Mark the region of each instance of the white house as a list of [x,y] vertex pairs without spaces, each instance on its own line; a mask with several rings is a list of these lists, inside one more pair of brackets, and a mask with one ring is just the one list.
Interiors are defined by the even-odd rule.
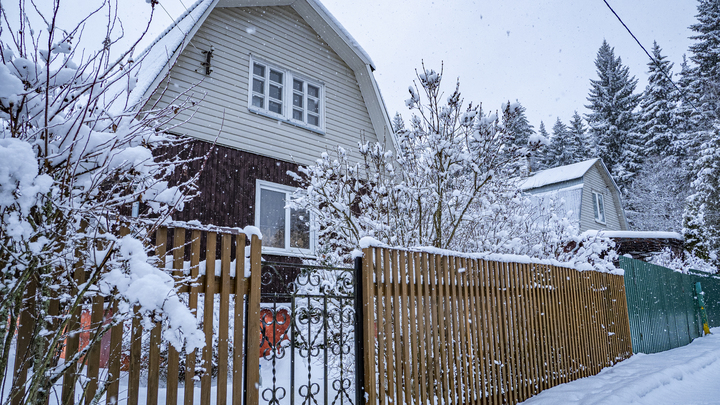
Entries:
[[[196,139],[190,150],[174,151],[199,156],[209,152],[217,137],[217,144],[200,179],[200,195],[174,217],[180,220],[196,220],[209,225],[240,227],[255,225],[261,227],[265,252],[281,255],[311,256],[315,245],[306,214],[285,208],[285,200],[297,185],[287,173],[318,159],[322,153],[339,145],[352,154],[357,153],[359,141],[379,142],[394,150],[394,139],[389,118],[373,74],[375,67],[369,56],[317,0],[199,0],[155,41],[140,58],[142,65],[130,102],[147,99],[146,108],[154,104],[170,105],[192,93],[200,101],[196,111],[184,111],[176,121],[188,120],[176,132]],[[196,162],[189,171],[197,171],[203,162]]]

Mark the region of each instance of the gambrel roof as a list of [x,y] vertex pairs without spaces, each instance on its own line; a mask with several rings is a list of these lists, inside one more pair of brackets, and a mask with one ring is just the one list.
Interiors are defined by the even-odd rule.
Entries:
[[386,134],[396,143],[386,108],[373,74],[375,67],[369,56],[356,41],[319,1],[315,0],[198,0],[155,40],[139,57],[138,79],[137,84],[129,96],[128,104],[132,105],[149,98],[166,76],[179,56],[208,16],[217,7],[253,7],[286,6],[292,7],[317,33],[354,72],[376,134],[380,136]]

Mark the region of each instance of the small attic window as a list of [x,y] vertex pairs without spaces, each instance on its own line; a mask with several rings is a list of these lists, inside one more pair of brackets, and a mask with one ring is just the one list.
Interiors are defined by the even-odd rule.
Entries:
[[324,133],[324,85],[317,81],[307,78],[288,70],[273,66],[265,62],[256,60],[251,57],[248,109],[253,112],[290,123],[320,133]]
[[604,204],[604,198],[602,194],[593,191],[593,204],[595,220],[600,223],[605,224],[606,222]]

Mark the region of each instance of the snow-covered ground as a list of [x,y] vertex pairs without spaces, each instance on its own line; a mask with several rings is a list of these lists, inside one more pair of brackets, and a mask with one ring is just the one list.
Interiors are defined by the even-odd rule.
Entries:
[[717,380],[720,376],[720,328],[712,328],[712,335],[696,339],[689,345],[664,352],[653,354],[637,354],[613,367],[605,369],[597,375],[570,382],[545,391],[522,403],[526,405],[553,404],[610,404],[614,405],[635,404],[661,405],[668,404],[720,404],[720,384]]

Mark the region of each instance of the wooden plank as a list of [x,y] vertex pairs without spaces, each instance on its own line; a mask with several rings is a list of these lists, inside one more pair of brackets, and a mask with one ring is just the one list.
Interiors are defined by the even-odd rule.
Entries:
[[541,359],[543,379],[542,390],[546,389],[551,387],[553,377],[552,373],[553,369],[551,365],[551,341],[548,319],[548,315],[546,301],[546,285],[543,276],[543,265],[534,264],[533,267],[533,281],[536,291],[538,310],[538,321],[540,330],[540,334],[542,354]]
[[[73,365],[67,369],[64,376],[62,394],[62,404],[75,403],[75,388],[77,376],[77,365]],[[67,333],[65,352],[65,359],[70,359],[77,355],[79,343],[79,334]],[[80,319],[81,307],[79,306],[72,314],[67,326],[67,331],[77,331],[80,327]],[[74,280],[76,285],[82,284],[85,280],[85,274],[81,262],[75,267]],[[16,356],[16,363],[15,368],[18,369],[18,361],[22,360],[23,356]],[[73,287],[74,294],[78,293],[77,288]],[[16,398],[21,396],[17,394]]]
[[394,318],[391,324],[394,337],[394,351],[395,363],[394,367],[396,375],[395,379],[396,389],[396,403],[405,403],[404,398],[403,385],[409,381],[409,376],[403,376],[404,364],[409,360],[403,356],[402,324],[406,321],[404,314],[401,316],[402,300],[403,299],[399,285],[401,272],[399,258],[403,253],[393,248],[391,255],[391,274],[394,293],[392,305],[394,310],[393,312]]
[[415,375],[415,388],[413,400],[422,404],[427,404],[427,386],[428,380],[426,375],[430,358],[426,349],[426,337],[425,318],[430,315],[426,311],[425,305],[427,297],[422,286],[423,280],[420,263],[421,257],[420,253],[410,252],[408,264],[411,266],[412,281],[414,278],[414,283],[411,283],[410,294],[410,319],[416,333],[412,333],[413,345],[413,352],[415,356],[413,364],[413,372]]
[[448,300],[450,299],[449,288],[445,275],[445,262],[444,257],[437,255],[433,255],[435,266],[435,272],[438,278],[439,284],[443,289],[444,295],[439,297],[438,314],[440,343],[441,371],[443,393],[446,403],[451,403],[453,396],[454,386],[451,386],[452,381],[449,377],[452,367],[449,350],[448,334],[450,319]]
[[430,279],[428,273],[428,258],[427,253],[417,253],[417,258],[416,271],[419,267],[419,272],[422,285],[422,294],[424,309],[421,321],[424,330],[424,334],[420,334],[423,340],[424,355],[421,367],[421,371],[423,366],[425,371],[422,376],[424,384],[421,388],[423,395],[423,404],[427,403],[435,398],[435,382],[434,371],[435,373],[436,346],[433,339],[433,324],[437,321],[433,316],[433,310],[435,303],[431,296],[430,287]]
[[480,390],[480,370],[476,367],[480,365],[480,361],[479,350],[476,335],[477,320],[475,316],[474,295],[472,273],[472,261],[467,258],[461,258],[461,265],[466,270],[461,274],[463,281],[462,285],[464,298],[466,340],[467,353],[466,362],[466,370],[468,377],[469,386],[467,390],[468,394],[468,399],[471,403],[479,401],[481,395]]
[[404,375],[403,381],[404,387],[404,403],[409,404],[414,403],[413,398],[413,394],[417,376],[411,372],[411,368],[418,360],[411,357],[411,345],[412,347],[411,335],[415,335],[414,324],[414,316],[410,317],[410,313],[414,311],[414,303],[411,304],[408,288],[408,282],[412,279],[412,275],[409,271],[408,265],[411,269],[412,264],[405,251],[399,251],[399,277],[398,282],[401,288],[400,301],[402,317],[396,324],[402,326],[402,339]]
[[375,327],[377,337],[378,353],[377,363],[378,383],[378,392],[380,404],[384,405],[388,403],[388,394],[386,390],[386,368],[387,362],[385,358],[385,348],[386,344],[385,329],[386,318],[384,309],[387,304],[386,301],[385,287],[387,283],[385,282],[383,266],[387,258],[385,249],[379,248],[375,248],[375,272],[374,274],[377,285],[377,302],[376,306],[377,320]]
[[548,324],[550,341],[550,351],[551,379],[550,381],[552,387],[556,385],[560,382],[561,366],[559,358],[558,328],[557,325],[555,290],[551,278],[549,265],[543,265],[542,271],[545,295],[545,312]]
[[482,311],[482,299],[479,272],[480,272],[478,259],[471,259],[469,262],[469,274],[471,282],[470,289],[470,294],[472,298],[470,303],[472,314],[473,325],[471,329],[473,336],[474,348],[474,372],[476,373],[475,398],[474,402],[487,401],[486,388],[487,386],[486,367],[486,348],[484,339],[486,332],[483,322],[486,314]]
[[217,405],[227,405],[228,358],[229,354],[228,348],[229,330],[229,313],[230,295],[229,291],[230,283],[231,241],[231,234],[222,234],[221,239],[221,271],[220,298],[219,318],[218,341],[218,350]]
[[453,399],[453,403],[461,403],[462,376],[459,364],[460,359],[459,346],[457,340],[460,336],[458,334],[458,325],[456,305],[456,271],[452,257],[442,256],[441,261],[442,265],[441,269],[444,277],[444,282],[446,293],[445,305],[446,323],[447,327],[446,332],[449,359],[448,360],[448,378],[451,389],[450,394]]
[[233,345],[233,364],[232,387],[232,405],[240,405],[242,401],[243,380],[242,367],[243,363],[244,331],[245,326],[244,293],[246,280],[244,276],[245,272],[245,254],[246,238],[245,234],[240,234],[236,236],[235,253],[236,260],[235,273],[235,291],[234,312]]
[[526,313],[528,328],[528,342],[529,358],[531,366],[531,371],[530,375],[531,379],[530,390],[530,395],[535,395],[539,392],[541,375],[540,370],[540,344],[537,325],[537,307],[535,293],[535,289],[531,281],[530,268],[530,264],[522,264],[520,269],[523,278],[524,290],[524,300],[526,303]]
[[246,404],[258,404],[260,400],[259,395],[259,352],[260,342],[257,340],[260,335],[260,305],[261,283],[261,242],[257,235],[253,235],[251,239],[251,258],[250,256],[251,270],[248,305],[248,315],[247,319],[248,327],[248,339],[246,379],[247,383]]
[[133,317],[131,327],[131,345],[129,370],[128,393],[128,405],[138,405],[140,381],[142,365],[142,335],[143,329],[141,323],[141,315],[139,314],[140,306],[135,306],[133,310]]
[[573,343],[573,363],[575,368],[574,379],[583,378],[583,349],[584,347],[582,337],[579,309],[580,305],[576,294],[577,288],[577,283],[574,276],[577,271],[573,269],[569,269],[565,269],[565,274],[567,278],[567,293],[569,296],[569,305],[570,309],[569,314],[571,318],[571,330],[574,338]]
[[[191,285],[189,289],[189,308],[197,315],[198,299],[199,289],[197,285],[200,283],[199,279],[199,269],[201,242],[201,230],[192,230],[190,245],[190,269]],[[192,405],[194,401],[195,375],[197,349],[191,352],[186,354],[185,380],[184,395],[184,405]],[[205,283],[203,279],[202,283]]]
[[[205,335],[205,345],[202,350],[202,356],[203,366],[205,370],[200,379],[201,390],[200,403],[207,404],[211,403],[212,371],[213,320],[214,310],[214,297],[216,290],[215,281],[215,277],[211,277],[215,274],[215,268],[217,237],[217,232],[208,232],[206,242],[206,272],[203,314],[203,331]],[[248,357],[255,357],[251,351]]]
[[566,374],[566,378],[570,381],[576,379],[577,369],[576,355],[575,351],[577,347],[577,338],[575,333],[574,320],[572,313],[574,303],[572,299],[569,281],[568,269],[561,267],[556,267],[561,287],[562,306],[563,318],[565,323],[566,345],[566,363],[567,367]]
[[525,309],[526,297],[523,290],[523,282],[518,263],[511,263],[510,267],[514,290],[516,319],[516,326],[515,331],[517,340],[519,365],[518,371],[519,375],[518,381],[520,385],[519,390],[519,400],[523,401],[531,395],[529,391],[530,381],[529,377],[530,371],[529,372],[530,359],[527,350],[527,339],[528,327],[526,323],[527,319]]
[[619,299],[621,313],[622,325],[622,331],[624,342],[623,350],[625,358],[630,357],[633,353],[632,349],[631,340],[629,317],[629,310],[627,306],[627,292],[625,288],[624,280],[624,276],[622,277],[618,276],[618,288],[621,293]]
[[[170,344],[168,350],[166,388],[166,405],[176,405],[178,401],[179,365],[179,353],[177,349]],[[173,234],[173,247],[172,252],[173,258],[173,262],[172,266],[173,270],[172,274],[177,283],[183,278],[183,268],[185,241],[185,228],[175,228]],[[167,232],[167,228],[159,228],[158,233],[163,231]],[[164,254],[161,258],[164,266],[166,261]]]
[[[35,276],[31,276],[26,289],[21,307],[19,318],[20,325],[17,331],[16,350],[15,355],[12,394],[12,398],[10,402],[13,405],[20,405],[24,399],[25,395],[25,384],[27,379],[27,375],[33,357],[30,352],[31,343],[34,339],[33,332],[35,328],[35,323],[34,316],[36,312],[36,301],[35,296],[37,288],[37,284]],[[77,338],[75,338],[75,350],[77,350]],[[6,318],[0,322],[7,322]],[[84,273],[81,271],[76,271],[76,273]],[[2,381],[2,387],[6,381]]]
[[387,362],[386,366],[387,372],[388,399],[390,403],[396,404],[398,400],[395,389],[395,367],[394,362],[395,356],[399,356],[399,350],[393,344],[393,329],[392,314],[393,296],[389,294],[387,287],[392,283],[392,269],[390,259],[391,253],[389,249],[384,249],[384,264],[383,268],[384,272],[384,280],[383,285],[386,287],[385,292],[385,320],[384,324],[385,332],[385,341]]
[[[85,404],[89,405],[97,392],[100,363],[100,353],[101,345],[100,342],[91,346],[88,352],[86,364],[87,366],[87,377],[88,381],[85,394]],[[104,298],[97,293],[92,299],[90,331],[91,336],[96,333],[102,328],[104,315]],[[136,391],[132,391],[137,387],[134,387],[131,380],[128,391],[128,405],[137,403],[136,395]]]
[[[151,332],[150,339],[148,366],[148,372],[147,405],[157,405],[158,401],[158,397],[160,374],[160,348],[162,336],[162,322],[156,322],[154,327]],[[163,267],[165,266],[165,261],[167,241],[167,228],[159,228],[156,234],[156,256],[161,258]]]
[[518,379],[519,375],[519,364],[517,344],[516,325],[516,305],[511,274],[511,263],[501,263],[500,267],[502,275],[502,282],[504,283],[505,303],[505,326],[507,343],[509,370],[508,369],[510,387],[513,403],[519,403],[519,383]]
[[[363,303],[364,308],[363,313],[364,331],[364,361],[365,365],[364,376],[365,385],[364,389],[368,404],[376,404],[378,392],[375,369],[376,369],[375,343],[376,341],[374,333],[376,329],[375,312],[376,300],[373,287],[374,263],[379,262],[379,257],[373,257],[374,248],[365,248],[363,252],[363,275],[362,280],[355,280],[363,283]],[[379,308],[379,300],[377,305]]]
[[432,334],[433,364],[431,371],[432,378],[429,385],[432,389],[428,398],[434,402],[434,398],[445,398],[445,390],[443,384],[442,373],[441,369],[443,366],[441,353],[445,349],[441,349],[440,330],[442,322],[439,318],[441,313],[440,304],[436,288],[439,284],[438,272],[436,270],[436,256],[431,254],[423,253],[423,275],[428,278],[428,287],[430,291],[431,298],[429,302],[432,319],[429,325]]
[[497,348],[496,310],[497,308],[494,301],[495,293],[493,295],[491,279],[492,273],[490,263],[482,260],[482,282],[484,289],[483,312],[486,316],[486,318],[487,344],[488,350],[486,363],[489,383],[487,389],[489,393],[493,398],[493,404],[498,405],[500,402],[502,393],[500,386],[500,371],[496,364]]
[[570,273],[574,286],[574,295],[576,303],[576,313],[579,337],[581,343],[579,356],[579,360],[581,368],[581,375],[585,377],[590,375],[590,365],[587,350],[589,343],[587,336],[587,322],[585,317],[586,311],[586,301],[583,300],[583,295],[582,274],[578,271],[574,271]]
[[453,337],[457,348],[456,352],[458,355],[456,360],[459,378],[458,385],[458,390],[460,394],[458,397],[458,402],[468,403],[468,393],[471,391],[470,386],[470,376],[467,365],[469,340],[466,335],[467,315],[467,311],[464,305],[465,295],[462,287],[463,281],[463,273],[459,271],[461,267],[460,258],[455,256],[451,258],[450,273],[454,282],[453,287],[455,295],[453,302],[453,319],[456,324]]
[[[110,330],[110,348],[108,374],[108,385],[106,397],[106,404],[115,404],[119,399],[119,390],[122,346],[123,323],[113,326]],[[118,313],[118,300],[112,300],[112,311],[113,315]]]
[[147,405],[158,405],[158,400],[159,379],[160,357],[161,333],[162,324],[160,322],[156,322],[150,334],[150,340],[148,366],[148,377],[147,400]]

